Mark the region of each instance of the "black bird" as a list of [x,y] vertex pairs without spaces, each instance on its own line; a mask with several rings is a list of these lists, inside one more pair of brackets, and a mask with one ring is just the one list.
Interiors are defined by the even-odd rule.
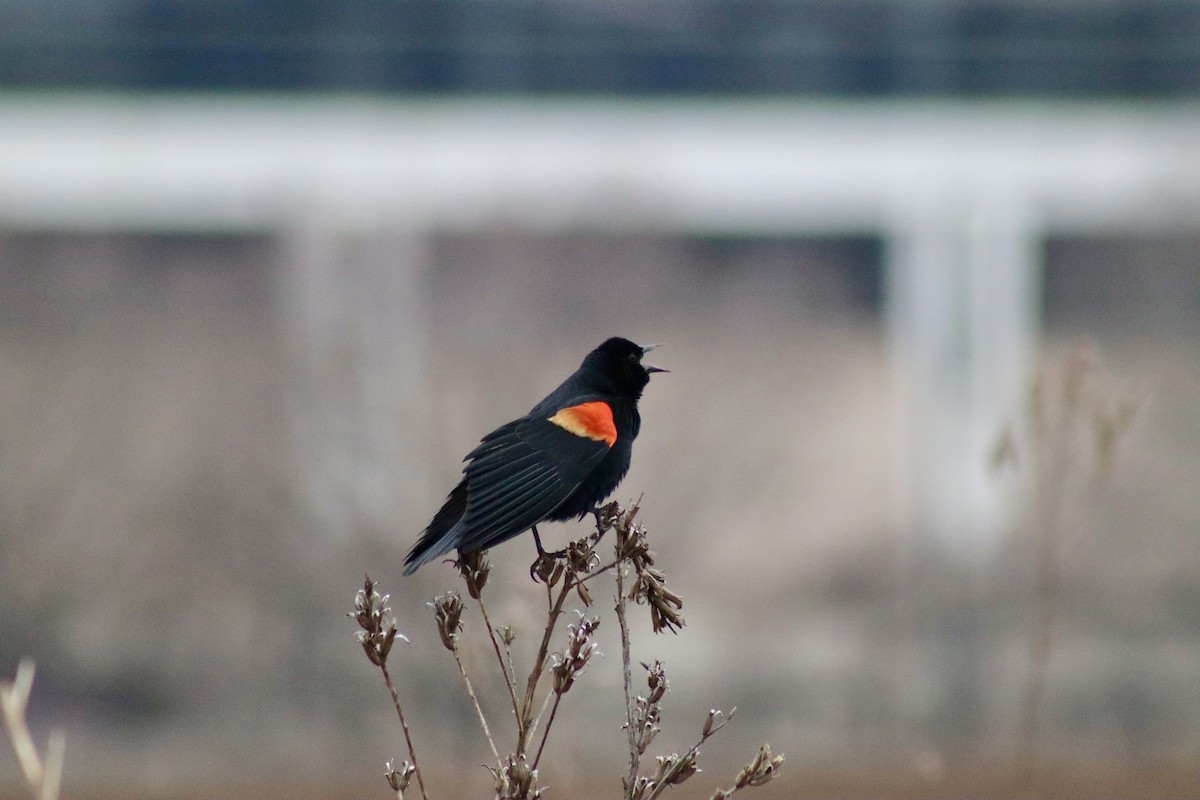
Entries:
[[641,427],[637,404],[652,373],[667,371],[641,362],[654,345],[641,347],[623,338],[610,338],[586,356],[580,368],[523,417],[505,424],[483,438],[479,446],[465,457],[464,476],[408,554],[404,574],[411,574],[424,564],[456,548],[461,552],[482,551],[532,529],[540,551],[536,524],[584,517],[613,492],[630,467],[632,444]]

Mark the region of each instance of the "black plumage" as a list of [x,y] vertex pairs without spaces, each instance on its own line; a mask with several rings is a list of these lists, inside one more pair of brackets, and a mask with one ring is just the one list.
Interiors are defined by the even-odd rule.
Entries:
[[642,358],[653,346],[641,347],[623,338],[610,338],[586,356],[580,368],[527,414],[492,431],[465,459],[464,475],[407,556],[405,575],[454,549],[467,552],[491,548],[545,521],[560,521],[585,516],[613,492],[629,469],[633,441],[641,428],[637,404],[652,373],[666,370],[642,364]]

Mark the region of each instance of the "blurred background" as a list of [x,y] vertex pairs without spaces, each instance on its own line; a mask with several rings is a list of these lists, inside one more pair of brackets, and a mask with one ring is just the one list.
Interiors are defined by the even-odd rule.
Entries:
[[[738,717],[702,754],[703,773],[677,792],[700,797],[725,784],[763,740],[788,756],[785,774],[757,797],[1200,797],[1200,4],[1187,0],[657,0],[319,2],[0,1],[0,675],[10,680],[20,656],[38,660],[30,723],[40,744],[53,726],[67,731],[67,797],[384,797],[383,763],[404,751],[386,691],[344,618],[365,571],[380,582],[410,643],[394,651],[403,699],[437,797],[488,797],[487,749],[424,603],[459,583],[442,564],[401,580],[401,559],[457,479],[461,458],[485,431],[526,411],[610,334],[662,344],[631,471],[616,499],[644,497],[641,515],[689,623],[678,635],[653,636],[639,614],[634,658],[663,658],[671,683],[660,750],[688,747],[710,707],[739,707]],[[610,623],[583,687],[568,695],[543,779],[559,797],[614,797],[624,765],[619,647]],[[492,611],[531,649],[542,597],[526,577],[534,547],[522,538],[495,551]],[[497,728],[506,703],[478,638],[469,661]],[[0,794],[23,797],[13,758],[0,755]],[[555,546],[583,531],[559,524],[542,533]]]

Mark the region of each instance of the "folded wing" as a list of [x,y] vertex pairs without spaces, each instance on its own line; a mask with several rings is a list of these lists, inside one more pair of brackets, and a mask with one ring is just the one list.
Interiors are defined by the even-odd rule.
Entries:
[[508,424],[489,434],[467,458],[468,464],[464,471],[468,488],[466,509],[462,519],[463,538],[458,545],[460,550],[476,550],[490,547],[527,530],[550,514],[572,494],[609,451],[616,438],[611,409],[600,399],[567,407],[548,418],[523,419]]

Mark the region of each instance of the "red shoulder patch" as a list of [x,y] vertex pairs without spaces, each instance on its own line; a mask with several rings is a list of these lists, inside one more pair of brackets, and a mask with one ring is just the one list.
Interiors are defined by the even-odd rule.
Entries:
[[599,441],[604,441],[611,448],[618,438],[611,407],[605,401],[593,401],[565,408],[557,412],[548,421],[576,435]]

